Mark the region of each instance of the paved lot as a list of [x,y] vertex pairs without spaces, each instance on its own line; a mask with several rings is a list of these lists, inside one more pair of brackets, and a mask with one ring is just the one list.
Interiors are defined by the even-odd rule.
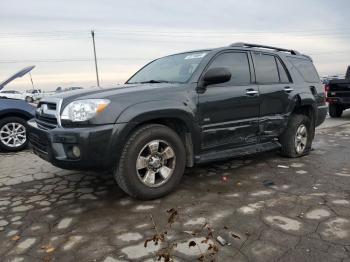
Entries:
[[[17,154],[0,154],[0,261],[154,261],[158,255],[170,256],[176,261],[212,261],[307,261],[350,261],[350,124],[344,125],[327,120],[326,125],[318,129],[314,149],[310,155],[299,159],[286,159],[273,152],[266,154],[212,164],[187,170],[181,186],[172,194],[160,200],[145,202],[136,201],[126,196],[117,186],[109,173],[77,172],[58,169],[34,156],[28,151]],[[218,235],[228,243],[223,246],[217,241]]]

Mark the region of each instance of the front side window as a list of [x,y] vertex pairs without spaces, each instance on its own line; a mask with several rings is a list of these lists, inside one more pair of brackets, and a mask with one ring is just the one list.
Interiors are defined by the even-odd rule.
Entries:
[[267,55],[259,53],[255,53],[254,56],[255,69],[257,82],[263,84],[278,83],[280,82],[279,77],[279,75],[275,59],[275,57],[271,55]]
[[224,67],[228,69],[231,73],[231,78],[229,82],[224,83],[224,85],[246,85],[250,84],[251,80],[249,64],[248,57],[246,53],[242,52],[227,52],[218,55],[213,61],[210,65],[208,69],[219,67]]
[[142,83],[156,83],[160,82],[179,83],[184,83],[189,80],[200,63],[209,51],[203,51],[197,52],[186,53],[168,56],[156,60],[147,65],[136,73],[132,78],[127,81],[127,84]]

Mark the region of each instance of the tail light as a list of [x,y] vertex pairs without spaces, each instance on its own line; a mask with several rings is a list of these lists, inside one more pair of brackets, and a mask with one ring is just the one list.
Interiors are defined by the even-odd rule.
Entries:
[[328,91],[329,93],[330,87],[329,85],[325,85],[325,90],[326,94]]
[[325,95],[324,96],[326,101],[327,101],[328,93],[330,90],[330,85],[326,84],[325,87]]

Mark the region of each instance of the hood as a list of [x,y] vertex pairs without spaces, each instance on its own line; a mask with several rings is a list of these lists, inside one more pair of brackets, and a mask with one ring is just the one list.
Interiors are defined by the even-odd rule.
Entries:
[[129,84],[121,85],[116,87],[104,88],[94,88],[64,92],[53,95],[53,97],[60,98],[67,101],[68,100],[70,101],[78,99],[103,98],[110,98],[116,96],[120,97],[123,96],[129,96],[137,93],[138,95],[143,94],[143,95],[150,94],[153,96],[158,96],[156,95],[160,89],[167,90],[172,90],[170,89],[176,90],[173,85],[182,85],[180,84],[158,83],[156,84]]
[[112,101],[112,104],[118,104],[120,107],[127,106],[148,101],[162,100],[171,99],[177,99],[177,97],[182,96],[182,90],[185,90],[188,85],[187,84],[169,83],[156,83],[152,84],[128,84],[115,87],[111,88],[95,88],[72,91],[55,94],[51,96],[45,97],[40,102],[49,102],[53,99],[58,99],[62,100],[62,108],[66,105],[73,101],[77,100],[88,99],[108,99]]
[[34,64],[33,66],[31,66],[24,68],[18,72],[7,79],[0,83],[0,90],[1,90],[9,83],[18,78],[22,77],[28,73],[33,69],[35,68]]

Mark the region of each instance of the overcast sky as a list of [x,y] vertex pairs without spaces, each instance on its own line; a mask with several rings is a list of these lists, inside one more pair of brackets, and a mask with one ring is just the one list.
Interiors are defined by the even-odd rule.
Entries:
[[[347,67],[350,63],[350,26],[349,22],[350,0],[295,0],[291,1],[275,0],[247,0],[243,1],[225,0],[177,0],[173,1],[147,0],[130,1],[107,0],[25,0],[0,0],[0,81],[27,65],[37,65],[32,74],[35,87],[52,91],[55,87],[82,86],[87,87],[96,85],[90,29],[95,29],[96,35],[97,55],[102,86],[110,86],[122,82],[149,60],[176,52],[202,48],[225,46],[233,42],[252,42],[294,49],[312,56],[320,75],[345,73]],[[16,89],[30,89],[29,75],[6,87]]]

